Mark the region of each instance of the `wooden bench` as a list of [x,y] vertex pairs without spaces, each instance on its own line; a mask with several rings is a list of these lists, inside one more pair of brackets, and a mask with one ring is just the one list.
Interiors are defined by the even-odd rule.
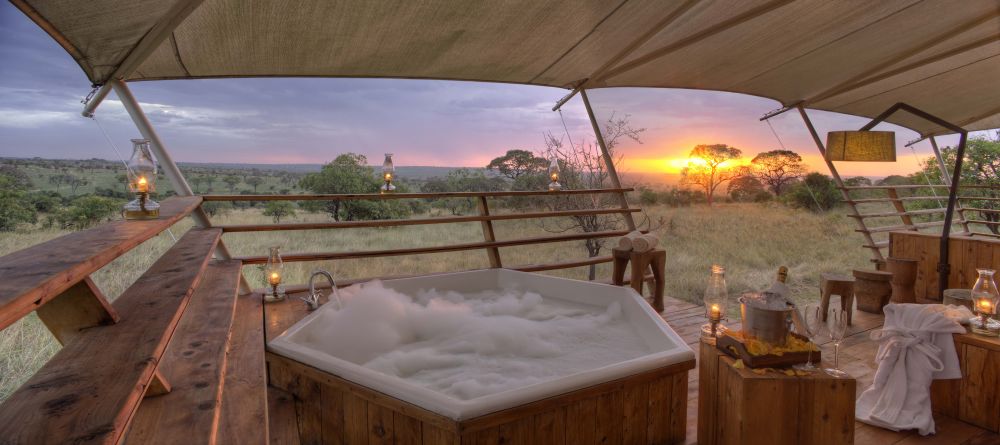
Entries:
[[[0,438],[11,443],[40,444],[59,444],[118,443],[127,429],[143,396],[154,381],[154,375],[190,297],[201,281],[205,269],[221,236],[220,229],[191,229],[114,302],[113,306],[120,318],[118,323],[89,329],[67,344],[22,386],[10,396],[0,408]],[[121,240],[105,248],[110,256],[120,254],[124,246],[134,245],[132,241]],[[64,246],[47,254],[77,257]],[[71,275],[90,272],[88,267],[71,266]],[[118,226],[123,230],[132,231],[132,220]],[[58,263],[54,258],[43,258],[41,262]],[[54,281],[51,290],[62,286]],[[75,250],[89,249],[81,244]],[[151,235],[158,226],[149,229]]]
[[[0,318],[0,330],[46,304],[51,309],[63,305],[78,309],[85,304],[94,307],[94,312],[100,313],[108,305],[101,294],[80,297],[80,291],[64,299],[59,297],[85,280],[88,276],[143,242],[162,232],[187,215],[201,204],[201,196],[173,197],[162,201],[160,218],[154,220],[116,221],[87,230],[77,232],[26,248],[0,258]],[[48,314],[43,312],[38,314],[45,322]]]
[[214,261],[207,268],[201,283],[195,291],[158,368],[171,385],[171,393],[145,399],[140,405],[127,436],[127,443],[142,444],[162,444],[213,443],[264,444],[266,440],[266,384],[263,342],[262,303],[259,295],[236,296],[242,264],[237,261]]

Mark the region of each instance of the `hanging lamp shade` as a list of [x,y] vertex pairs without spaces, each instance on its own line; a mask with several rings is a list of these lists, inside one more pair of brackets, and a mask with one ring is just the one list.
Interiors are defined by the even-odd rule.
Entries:
[[830,161],[888,162],[896,162],[895,133],[890,131],[832,131],[827,134],[826,155]]

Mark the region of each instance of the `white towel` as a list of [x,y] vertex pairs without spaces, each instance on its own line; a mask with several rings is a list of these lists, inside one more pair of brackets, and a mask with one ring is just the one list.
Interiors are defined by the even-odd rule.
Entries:
[[621,237],[619,240],[618,249],[628,251],[633,250],[633,240],[643,235],[640,231],[636,230]]
[[644,252],[649,251],[655,248],[658,243],[658,239],[654,236],[650,234],[646,234],[632,239],[632,243],[633,251],[640,253]]
[[968,309],[954,306],[913,304],[887,304],[884,309],[885,317],[883,329],[872,332],[871,337],[881,343],[875,357],[878,365],[873,384],[860,395],[856,404],[856,419],[862,422],[896,431],[916,428],[922,436],[936,432],[930,404],[930,384],[933,379],[947,379],[960,378],[961,374],[952,334],[966,332],[957,320],[973,316]]

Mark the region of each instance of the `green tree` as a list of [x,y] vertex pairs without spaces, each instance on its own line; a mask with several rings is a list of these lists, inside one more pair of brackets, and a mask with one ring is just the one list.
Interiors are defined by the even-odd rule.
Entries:
[[523,176],[528,175],[536,174],[547,169],[549,163],[545,158],[539,157],[530,151],[514,149],[515,150],[509,150],[502,156],[493,159],[486,167],[489,170],[496,170],[502,175],[514,181]]
[[26,197],[23,187],[19,185],[17,180],[9,176],[0,174],[0,231],[12,231],[22,224],[36,222],[37,214],[35,208]]
[[117,200],[100,196],[88,195],[76,199],[67,207],[63,209],[56,215],[63,228],[70,228],[78,230],[87,228],[96,224],[104,220],[110,220],[111,217],[119,213],[121,209],[121,203]]
[[263,213],[266,216],[271,216],[273,221],[275,224],[280,223],[282,218],[295,216],[295,207],[293,203],[288,201],[269,201],[265,206]]
[[757,154],[751,161],[749,173],[761,183],[767,186],[775,196],[780,196],[786,186],[805,175],[806,169],[800,155],[790,150],[773,150]]
[[244,182],[252,186],[255,194],[257,193],[257,189],[264,181],[263,177],[257,176],[253,176],[246,178]]
[[[755,177],[747,175],[732,179],[727,187],[727,192],[734,201],[739,202],[753,202],[766,201],[771,195],[766,191],[762,182]],[[768,196],[765,199],[761,194]]]
[[[323,166],[320,172],[305,175],[300,182],[301,187],[314,193],[331,194],[350,194],[377,193],[382,183],[375,174],[374,169],[367,165],[367,159],[364,155],[353,153],[346,153],[337,156],[334,160]],[[409,216],[407,208],[396,200],[371,201],[357,200],[346,201],[334,200],[327,203],[327,211],[336,221],[345,220],[385,219]],[[405,192],[406,186],[400,182],[397,186],[397,193]]]
[[711,206],[716,189],[723,183],[737,177],[741,176],[741,169],[727,164],[742,157],[742,150],[723,144],[714,144],[710,145],[699,145],[693,148],[689,155],[688,165],[682,171],[682,183],[697,186],[704,191],[707,203]]
[[229,175],[225,177],[224,176],[223,180],[227,185],[229,190],[231,193],[235,191],[235,187],[242,181],[238,176],[234,175]]
[[[991,136],[981,136],[970,138],[967,143],[960,179],[961,184],[979,185],[1000,187],[1000,130]],[[979,209],[977,219],[991,222],[1000,223],[1000,201],[996,201],[992,190],[971,188],[961,190],[961,196],[974,196],[988,198],[980,200],[962,200],[963,206]],[[913,183],[924,183],[945,184],[935,157],[930,157],[923,163],[922,170],[914,174],[917,178],[912,178]],[[956,147],[942,147],[941,154],[949,171],[953,171],[956,155]],[[942,202],[932,201],[916,202],[926,207],[940,207],[946,200],[947,193],[942,191]],[[1000,233],[998,223],[986,226],[995,234]],[[924,196],[928,196],[935,191],[929,190],[914,191]],[[921,207],[914,204],[914,208]]]
[[793,184],[781,198],[783,202],[792,207],[806,209],[819,212],[830,210],[841,202],[841,196],[832,178],[817,172],[813,172],[805,176],[802,181]]
[[89,181],[87,179],[78,177],[76,176],[70,175],[66,183],[71,187],[71,193],[75,196],[79,187],[84,186],[89,184]]

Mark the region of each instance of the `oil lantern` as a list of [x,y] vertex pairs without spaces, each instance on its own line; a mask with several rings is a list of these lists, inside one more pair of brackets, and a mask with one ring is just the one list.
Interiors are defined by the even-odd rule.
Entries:
[[384,194],[394,192],[396,188],[392,183],[394,176],[394,167],[392,159],[393,153],[385,153],[385,159],[382,165],[382,174],[384,183],[380,189],[380,193]]
[[560,171],[558,162],[558,158],[556,156],[552,156],[548,169],[548,173],[550,181],[548,188],[551,191],[556,191],[561,190],[562,186],[559,182],[560,175]]
[[264,270],[267,283],[267,290],[264,297],[266,302],[274,302],[284,300],[285,296],[285,291],[281,284],[283,277],[283,262],[280,253],[280,246],[269,247],[269,252]]
[[130,190],[135,194],[135,198],[124,206],[124,215],[126,219],[154,219],[158,217],[160,205],[150,198],[150,193],[154,192],[157,167],[150,152],[150,141],[146,139],[132,139],[133,147],[133,153],[127,164]]

